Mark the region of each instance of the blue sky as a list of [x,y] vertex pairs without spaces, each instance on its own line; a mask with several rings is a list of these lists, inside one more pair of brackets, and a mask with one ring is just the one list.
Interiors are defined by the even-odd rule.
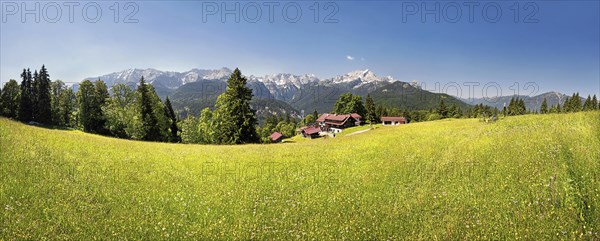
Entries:
[[[340,1],[331,3],[310,1],[281,2],[273,8],[273,22],[269,18],[270,2],[229,1],[225,2],[177,1],[134,2],[126,8],[126,2],[119,2],[119,15],[115,24],[114,1],[95,2],[87,7],[87,20],[95,20],[95,7],[100,7],[102,14],[94,24],[83,18],[85,1],[74,7],[73,22],[69,21],[69,7],[58,1],[56,5],[41,1],[14,2],[2,1],[2,20],[0,28],[0,82],[18,78],[23,67],[38,68],[45,63],[52,78],[70,82],[131,68],[154,68],[162,70],[183,71],[195,68],[239,67],[245,75],[260,75],[276,73],[311,74],[326,78],[360,69],[370,69],[379,75],[390,75],[402,81],[416,80],[424,83],[426,89],[438,91],[454,82],[462,87],[462,97],[468,97],[469,84],[476,83],[474,96],[483,96],[483,86],[499,84],[503,95],[514,94],[517,82],[520,94],[557,91],[569,94],[577,91],[584,95],[600,93],[600,1],[572,1],[518,2],[518,9],[513,1],[480,2],[473,8],[471,20],[469,2],[428,1],[424,2],[398,1]],[[40,4],[39,10],[40,23],[35,22],[35,14],[27,14],[24,24],[21,18],[22,8],[35,9],[36,2]],[[235,10],[236,3],[240,6],[238,13],[241,22],[235,22],[236,14],[227,14],[222,22],[223,7]],[[131,19],[137,19],[137,23],[125,23],[126,15],[133,11],[135,6],[138,10]],[[302,12],[295,23],[284,18],[294,20],[297,6]],[[534,83],[538,90],[524,88],[529,81]],[[49,22],[57,19],[56,8],[61,8],[62,14],[56,23]],[[488,95],[496,95],[496,88],[488,88]],[[447,88],[450,94],[456,93],[456,88]],[[260,7],[261,15],[256,14],[256,6]],[[319,14],[313,11],[318,4]]]

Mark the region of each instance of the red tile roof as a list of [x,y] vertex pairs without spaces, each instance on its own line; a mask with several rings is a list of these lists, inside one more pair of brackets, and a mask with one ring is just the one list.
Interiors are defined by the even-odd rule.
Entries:
[[317,122],[324,122],[326,118],[329,114],[327,113],[322,114],[319,118],[316,119]]
[[362,116],[360,116],[360,115],[356,113],[351,113],[353,114],[350,114],[353,118],[358,119],[362,118]]
[[282,134],[278,132],[275,132],[270,135],[271,140],[275,141],[279,139],[283,136]]
[[381,117],[381,121],[383,122],[384,121],[393,121],[406,122],[406,119],[403,117]]
[[315,134],[320,132],[320,129],[315,127],[309,127],[302,130],[308,135],[310,135]]

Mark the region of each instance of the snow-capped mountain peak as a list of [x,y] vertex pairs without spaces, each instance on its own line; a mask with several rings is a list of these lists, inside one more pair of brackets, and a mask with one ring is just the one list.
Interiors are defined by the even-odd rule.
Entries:
[[345,83],[354,85],[354,88],[357,88],[365,84],[376,83],[384,83],[397,81],[395,79],[389,76],[385,77],[378,77],[375,73],[368,69],[364,70],[357,70],[344,75],[337,76],[327,81],[334,84],[340,84]]

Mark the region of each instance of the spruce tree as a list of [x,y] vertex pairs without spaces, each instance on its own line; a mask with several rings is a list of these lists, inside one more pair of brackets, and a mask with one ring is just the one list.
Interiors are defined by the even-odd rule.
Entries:
[[546,98],[545,97],[541,105],[540,109],[540,113],[543,114],[547,114],[548,112],[548,107]]
[[165,107],[165,114],[168,118],[170,121],[170,125],[169,129],[171,134],[169,138],[171,142],[179,142],[178,132],[179,130],[177,124],[177,117],[173,109],[170,101],[167,95],[164,105]]
[[142,123],[143,133],[142,139],[148,141],[161,141],[161,132],[159,128],[158,121],[153,109],[153,105],[150,94],[148,85],[146,83],[142,76],[137,90],[139,95],[139,107],[141,119]]
[[600,109],[600,106],[597,104],[599,104],[596,95],[594,95],[592,99],[592,105],[594,109]]
[[367,121],[371,124],[376,123],[377,119],[376,118],[376,107],[374,101],[370,95],[371,94],[368,94],[365,101],[366,114],[365,119]]
[[315,109],[313,113],[313,115],[316,121],[317,117],[318,119],[319,117],[317,110]]
[[[572,102],[570,98],[570,97],[567,96],[562,106],[562,112],[563,110],[566,114],[567,113],[571,111],[571,102]],[[560,107],[560,102],[559,105]]]
[[52,122],[51,100],[50,93],[50,80],[48,72],[44,65],[43,65],[39,72],[38,76],[34,80],[36,79],[35,92],[35,112],[34,119],[41,123],[47,124],[51,124]]
[[574,95],[573,102],[573,107],[572,107],[574,112],[578,112],[582,110],[582,104],[580,96],[578,92]]
[[441,116],[439,117],[444,118],[448,117],[448,111],[443,99],[440,99],[439,106],[438,104],[437,113]]
[[525,104],[524,99],[519,99],[519,114],[522,115],[526,114],[527,113],[527,109]]
[[515,115],[516,114],[515,107],[515,98],[513,97],[512,96],[508,106],[508,115],[511,116]]
[[594,109],[592,105],[592,100],[590,95],[589,94],[583,105],[583,110],[585,111],[589,111]]
[[2,93],[0,95],[0,101],[2,104],[0,107],[0,115],[4,116],[8,118],[17,118],[17,112],[19,108],[20,94],[19,86],[16,80],[11,79],[10,81],[6,83],[2,89]]
[[25,122],[33,120],[33,96],[32,81],[32,77],[31,73],[29,69],[26,70],[24,69],[21,75],[22,80],[20,88],[20,96],[18,116],[20,120]]
[[256,113],[251,107],[250,102],[253,96],[251,89],[246,86],[247,82],[246,78],[242,76],[240,70],[236,68],[231,75],[227,83],[226,91],[218,97],[216,105],[215,115],[217,128],[216,127],[215,140],[218,144],[230,144],[257,143],[261,140],[256,131],[257,120]]

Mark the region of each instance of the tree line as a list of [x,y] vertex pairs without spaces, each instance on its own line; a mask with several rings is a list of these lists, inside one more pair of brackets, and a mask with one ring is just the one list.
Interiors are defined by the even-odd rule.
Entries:
[[540,107],[540,114],[557,113],[571,113],[583,111],[587,111],[600,110],[600,106],[596,95],[592,96],[588,95],[587,98],[582,105],[581,98],[579,93],[573,93],[572,97],[567,97],[564,102],[562,107],[560,103],[555,104],[557,105],[548,106],[546,98],[545,97]]
[[123,84],[116,85],[111,88],[112,96],[103,80],[90,81],[86,80],[81,83],[77,94],[61,80],[51,81],[48,71],[43,65],[39,71],[34,70],[33,75],[29,69],[24,69],[21,75],[21,81],[19,85],[16,80],[8,81],[0,91],[0,115],[28,123],[60,127],[78,128],[86,132],[131,139],[153,141],[168,141],[175,142],[179,141],[176,117],[168,98],[163,104],[151,85],[146,83],[142,77],[135,91]]
[[[272,115],[267,117],[263,125],[259,127],[255,110],[251,109],[252,90],[247,87],[247,80],[238,68],[233,72],[227,82],[226,91],[219,96],[213,109],[206,108],[197,116],[190,115],[179,121],[168,97],[163,102],[156,93],[155,88],[142,77],[134,89],[122,83],[115,85],[110,88],[101,80],[92,81],[86,80],[81,83],[76,93],[59,80],[51,81],[47,68],[43,66],[38,70],[23,69],[20,84],[11,79],[0,90],[0,115],[25,122],[80,129],[86,132],[136,140],[209,144],[269,143],[272,132],[279,132],[288,137],[295,136],[297,128],[315,123],[319,115],[316,111],[299,120],[289,115],[282,116]],[[346,114],[357,113],[368,123],[379,123],[382,116],[403,116],[410,122],[430,121],[447,118],[477,118],[501,114],[509,116],[529,114],[523,99],[513,97],[508,105],[501,111],[496,108],[481,104],[465,109],[454,103],[448,106],[442,97],[437,107],[427,110],[414,110],[391,108],[376,104],[371,96],[367,94],[364,103],[361,96],[350,93],[341,94],[333,107],[333,114]],[[572,97],[566,99],[563,105],[548,106],[546,98],[541,104],[540,114],[586,111],[599,109],[597,96],[588,96],[583,105],[578,93],[574,93]]]

